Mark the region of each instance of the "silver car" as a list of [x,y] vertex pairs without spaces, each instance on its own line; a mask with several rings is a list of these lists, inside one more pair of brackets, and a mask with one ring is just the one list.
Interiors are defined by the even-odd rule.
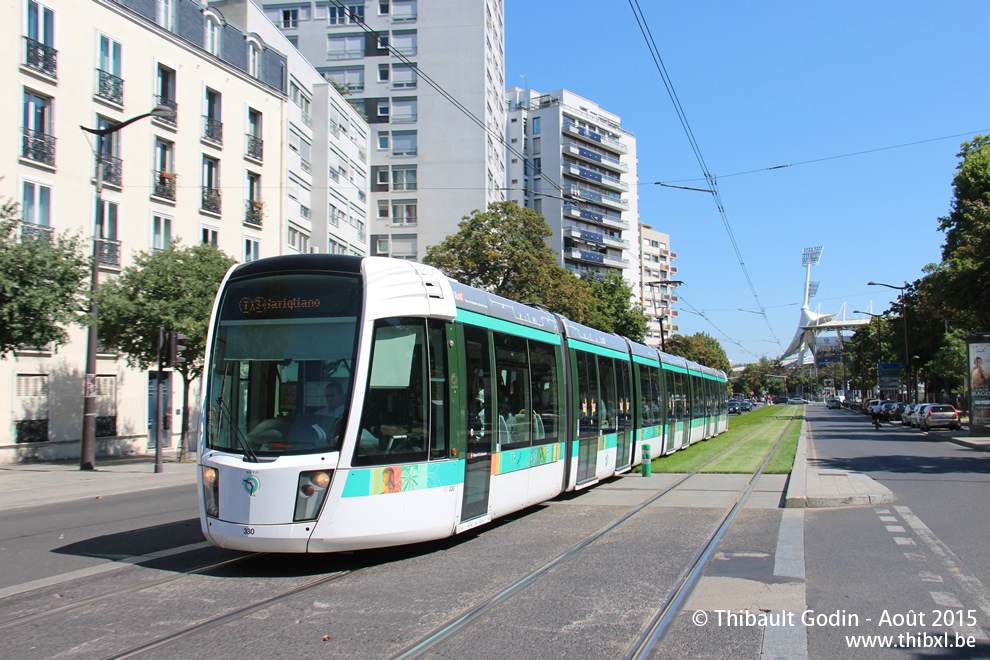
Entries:
[[927,410],[932,404],[924,403],[918,405],[912,412],[910,416],[910,426],[920,428],[920,418]]
[[961,430],[962,426],[958,413],[952,405],[935,404],[929,406],[923,415],[919,420],[919,428],[926,431],[935,428],[939,428],[946,427],[953,430]]

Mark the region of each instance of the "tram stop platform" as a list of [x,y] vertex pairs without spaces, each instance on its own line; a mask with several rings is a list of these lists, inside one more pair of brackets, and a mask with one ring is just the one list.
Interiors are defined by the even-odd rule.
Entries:
[[[155,473],[155,457],[151,455],[97,457],[95,471],[80,471],[78,460],[21,463],[0,465],[0,509],[9,510],[51,503],[94,498],[173,486],[190,485],[196,482],[196,464],[192,461],[179,462],[175,449],[166,449],[163,455],[163,472]],[[807,423],[802,428],[792,472],[786,483],[786,492],[783,499],[786,508],[812,508],[865,505],[893,502],[892,494],[887,488],[863,473],[819,466],[815,459],[808,454]],[[935,441],[949,441],[983,451],[990,451],[990,438],[970,438],[965,431],[929,431],[928,436]],[[731,485],[721,480],[736,480],[746,475],[703,475],[712,478],[694,479],[691,490],[711,492],[713,496]],[[654,474],[652,487],[660,487],[660,475]],[[784,486],[766,482],[768,487],[779,492]],[[704,500],[694,499],[695,505]]]

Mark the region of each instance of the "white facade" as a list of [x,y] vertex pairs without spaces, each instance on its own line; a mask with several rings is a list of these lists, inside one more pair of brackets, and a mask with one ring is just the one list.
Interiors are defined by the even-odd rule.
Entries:
[[[323,76],[350,90],[347,100],[361,109],[370,126],[370,253],[421,261],[428,248],[458,230],[457,224],[474,209],[485,209],[489,203],[504,200],[505,160],[501,144],[505,123],[504,80],[504,9],[501,0],[347,0],[341,3],[305,0],[294,2],[262,2],[267,15]],[[443,95],[451,96],[474,116],[472,120]],[[427,83],[425,76],[433,81],[440,90]]]
[[249,0],[212,0],[208,9],[238,25],[244,26],[247,31],[286,55],[288,75],[286,92],[288,96],[280,146],[285,164],[282,185],[283,253],[301,253],[316,252],[366,256],[368,252],[368,126],[355,109],[313,67],[266,16],[261,7]]
[[599,276],[615,272],[635,286],[640,280],[636,265],[639,261],[636,140],[633,135],[622,127],[619,117],[600,108],[597,104],[565,90],[544,93],[515,87],[508,90],[507,169],[508,197],[520,205],[532,208],[544,216],[553,233],[548,242],[559,256],[561,265],[581,276]]
[[[311,206],[318,203],[313,189],[324,185],[318,177],[305,178],[300,155],[291,151],[285,138],[290,127],[302,122],[300,107],[288,100],[289,80],[316,73],[288,65],[277,29],[268,36],[259,21],[247,32],[218,10],[194,0],[7,0],[7,44],[0,68],[16,95],[0,109],[3,124],[10,128],[0,136],[0,158],[7,164],[0,182],[0,196],[20,203],[26,233],[68,232],[91,238],[96,224],[96,137],[80,130],[80,125],[95,128],[141,115],[162,104],[176,109],[175,118],[144,118],[126,126],[105,141],[102,196],[104,214],[100,281],[107,281],[133,262],[134,254],[164,247],[170,242],[213,244],[240,261],[288,253],[289,227],[318,232],[302,215],[307,185]],[[0,446],[27,440],[77,441],[81,434],[87,340],[85,330],[72,327],[68,346],[16,352],[0,362]],[[123,438],[137,447],[147,442],[152,374],[131,368],[111,354],[101,354],[97,360],[98,436]],[[344,199],[361,209],[359,188],[349,185]],[[340,146],[357,161],[361,139]],[[173,401],[180,402],[181,378],[173,377]],[[358,229],[343,238],[359,252]],[[293,190],[287,182],[298,173],[302,185]],[[181,411],[172,405],[177,433]],[[359,130],[362,124],[355,114],[348,119]],[[317,133],[301,131],[321,146]]]
[[670,235],[653,230],[650,225],[640,223],[641,263],[638,283],[640,291],[640,302],[649,321],[644,344],[660,348],[665,340],[680,329],[674,322],[678,316],[678,311],[672,307],[677,302],[676,289],[679,282],[676,278],[677,267],[672,265],[677,256],[676,252],[670,251]]

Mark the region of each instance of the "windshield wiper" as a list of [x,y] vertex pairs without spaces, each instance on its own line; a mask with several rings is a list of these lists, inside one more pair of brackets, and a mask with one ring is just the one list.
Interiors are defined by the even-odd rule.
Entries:
[[238,440],[245,453],[245,461],[257,463],[260,462],[257,456],[250,446],[239,427],[234,424],[229,411],[226,406],[222,397],[217,397],[217,402],[223,415],[231,428],[236,432],[235,436]]

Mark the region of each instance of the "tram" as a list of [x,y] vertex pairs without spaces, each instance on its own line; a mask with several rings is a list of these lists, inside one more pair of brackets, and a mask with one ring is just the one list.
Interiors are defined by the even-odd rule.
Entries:
[[724,373],[576,323],[538,307],[517,303],[453,281],[434,268],[401,259],[311,254],[275,257],[237,265],[227,273],[215,300],[207,341],[197,457],[201,527],[206,538],[216,546],[247,551],[318,553],[391,546],[442,538],[469,530],[496,518],[633,469],[647,452],[652,460],[727,430],[727,381]]

